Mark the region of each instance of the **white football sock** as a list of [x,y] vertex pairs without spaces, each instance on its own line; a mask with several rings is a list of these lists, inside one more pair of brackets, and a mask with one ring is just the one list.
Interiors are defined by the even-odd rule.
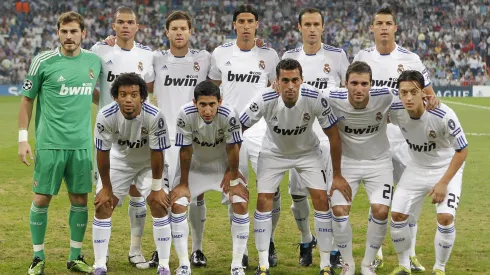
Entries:
[[171,213],[170,222],[171,220],[171,229],[172,237],[177,256],[179,260],[179,266],[190,266],[190,263],[188,255],[188,244],[189,228],[186,215],[186,211],[185,213],[177,214]]
[[365,266],[369,266],[374,260],[376,256],[377,251],[379,251],[385,238],[387,231],[387,219],[383,220],[378,220],[373,217],[369,219],[368,225],[366,243],[365,254],[362,263]]
[[201,200],[196,203],[191,203],[188,210],[189,214],[189,221],[191,229],[192,241],[192,253],[198,250],[202,250],[202,242],[204,233],[206,218],[206,207],[205,200]]
[[435,236],[434,243],[436,258],[435,264],[433,269],[439,269],[445,272],[445,267],[448,260],[451,254],[453,246],[455,241],[456,233],[454,222],[447,226],[440,225],[438,222],[438,228]]
[[314,224],[315,232],[317,232],[318,241],[318,245],[320,252],[320,270],[327,266],[330,266],[330,252],[332,248],[333,229],[332,228],[332,216],[331,211],[320,211],[314,210]]
[[131,244],[129,254],[131,256],[138,255],[142,254],[141,247],[141,242],[144,230],[145,223],[146,219],[147,209],[145,199],[142,197],[130,197],[128,209],[128,215],[130,219],[131,237]]
[[163,267],[169,268],[169,261],[171,245],[172,238],[171,237],[171,229],[170,222],[167,216],[161,218],[157,218],[153,217],[153,232],[154,240],[158,254],[159,258],[159,265]]
[[255,242],[257,250],[259,254],[259,265],[264,267],[269,268],[268,255],[269,246],[272,228],[272,216],[271,212],[260,212],[256,210],[254,216],[254,230]]
[[92,234],[94,254],[94,267],[97,268],[101,267],[107,269],[106,264],[106,259],[108,252],[108,247],[111,235],[111,228],[112,224],[111,222],[111,218],[105,219],[98,219],[94,217],[92,230]]
[[408,225],[408,221],[396,222],[391,219],[391,236],[392,240],[395,250],[398,255],[399,265],[404,267],[410,270],[410,266],[409,253],[411,239],[409,226]]
[[292,201],[291,210],[295,219],[297,226],[300,231],[302,236],[301,243],[310,243],[313,238],[311,231],[309,222],[310,206],[306,196],[300,199],[293,199]]
[[273,201],[272,218],[272,232],[271,234],[270,241],[274,242],[274,233],[278,223],[280,217],[281,205],[281,197],[280,192],[278,189],[274,195]]
[[242,260],[245,249],[247,245],[249,234],[249,225],[250,227],[249,217],[248,213],[242,215],[234,213],[234,216],[232,220],[231,229],[233,245],[233,252],[231,268],[238,267],[242,267]]
[[416,223],[410,223],[410,219],[409,222],[409,226],[411,234],[411,241],[410,252],[410,256],[416,256],[415,248],[416,244],[417,233],[418,229],[418,224]]
[[354,259],[352,253],[352,229],[349,220],[349,216],[343,216],[335,217],[334,215],[332,224],[333,226],[333,232],[337,243],[337,247],[341,253],[344,263],[347,263],[350,267],[354,267],[355,265]]

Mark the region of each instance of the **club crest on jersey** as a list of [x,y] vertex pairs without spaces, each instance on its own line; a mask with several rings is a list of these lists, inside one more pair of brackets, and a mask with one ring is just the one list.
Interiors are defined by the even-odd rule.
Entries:
[[305,113],[303,117],[304,122],[308,122],[311,118],[309,114],[310,113]]
[[253,112],[257,112],[259,109],[259,107],[257,103],[253,102],[250,106],[249,109]]
[[101,133],[105,130],[104,126],[100,123],[97,123],[96,127],[97,127],[98,132]]
[[397,70],[397,71],[400,75],[404,70],[404,68],[402,64],[399,64]]
[[451,119],[449,119],[448,123],[448,127],[452,130],[454,130],[456,126],[454,121]]
[[141,134],[146,135],[149,133],[147,129],[144,127],[142,127],[141,130]]
[[89,75],[90,79],[94,79],[94,77],[95,77],[92,69],[89,70]]
[[376,115],[376,121],[378,121],[378,122],[382,120],[383,116],[381,112],[378,112]]
[[324,64],[324,69],[323,70],[326,74],[330,73],[331,70],[329,64]]
[[193,68],[195,72],[199,72],[200,71],[200,67],[198,62],[194,62],[194,64]]
[[218,129],[217,133],[218,137],[223,137],[224,135],[224,130],[222,129]]
[[160,118],[158,122],[158,128],[162,129],[164,126],[164,122],[163,118]]
[[430,130],[429,133],[429,137],[433,139],[435,139],[437,136],[435,131],[434,130]]
[[177,122],[177,125],[181,128],[185,127],[185,123],[183,119],[179,118]]
[[138,64],[138,69],[141,73],[143,70],[143,63],[140,61]]
[[262,60],[260,60],[259,63],[259,68],[263,70],[265,69],[265,62]]

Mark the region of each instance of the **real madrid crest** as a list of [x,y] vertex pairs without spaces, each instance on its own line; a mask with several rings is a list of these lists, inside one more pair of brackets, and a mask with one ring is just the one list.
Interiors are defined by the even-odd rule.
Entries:
[[436,137],[436,132],[434,130],[430,130],[429,132],[429,136],[431,139],[435,139],[437,136]]
[[376,115],[376,121],[378,121],[378,122],[382,120],[383,116],[381,112],[378,112]]
[[200,67],[198,62],[194,62],[194,64],[193,68],[195,72],[196,72],[200,71]]
[[265,62],[262,60],[260,60],[259,63],[259,68],[263,70],[265,70]]
[[404,68],[402,64],[399,64],[397,70],[397,71],[400,75],[404,70]]
[[140,61],[138,64],[138,69],[141,73],[143,70],[143,63]]
[[309,113],[305,113],[303,117],[303,119],[306,123],[307,122],[310,120],[310,116]]
[[331,70],[329,64],[324,64],[324,69],[323,70],[326,74],[330,73]]
[[146,135],[148,134],[148,130],[144,127],[142,127],[141,130],[141,134]]
[[90,79],[94,79],[94,77],[95,77],[92,69],[89,70],[89,75]]

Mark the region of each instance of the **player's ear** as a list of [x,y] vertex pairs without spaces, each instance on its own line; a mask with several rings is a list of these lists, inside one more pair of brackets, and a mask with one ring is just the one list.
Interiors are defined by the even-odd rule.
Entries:
[[193,100],[194,106],[197,107],[197,102],[194,98]]
[[301,24],[299,22],[297,26],[298,27],[298,31],[302,30],[301,29]]
[[81,33],[82,40],[83,39],[85,39],[87,32],[87,31],[85,28]]
[[219,98],[218,102],[218,106],[221,106],[222,104],[222,98]]
[[369,27],[370,32],[374,32],[373,31],[374,26],[372,22],[369,26]]
[[115,32],[116,30],[116,26],[115,28],[116,24],[114,23],[112,23],[112,28]]

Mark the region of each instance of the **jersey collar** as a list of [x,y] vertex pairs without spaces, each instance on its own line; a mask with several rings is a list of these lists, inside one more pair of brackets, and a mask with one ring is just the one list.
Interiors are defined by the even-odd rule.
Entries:
[[128,52],[133,51],[131,50],[135,48],[135,44],[136,44],[133,40],[133,46],[130,50],[124,49],[123,49],[117,45],[117,40],[116,43],[114,46],[114,48],[119,50],[122,51]]
[[377,50],[376,45],[374,48],[376,53],[380,56],[390,56],[390,55],[392,56],[397,52],[398,46],[395,42],[395,47],[392,52],[391,52],[388,54],[382,54]]
[[188,49],[188,51],[185,56],[181,57],[177,57],[173,55],[169,48],[168,53],[168,59],[166,59],[170,62],[183,62],[181,61],[191,62],[193,61],[192,57],[190,53],[190,49]]
[[314,54],[306,54],[304,50],[304,46],[301,46],[301,51],[304,56],[323,56],[324,54],[324,45],[325,44],[321,43],[321,46],[319,50]]
[[233,49],[233,56],[238,56],[244,53],[246,53],[250,52],[254,54],[256,54],[258,49],[256,45],[249,51],[242,51],[237,45],[237,40],[234,40]]

